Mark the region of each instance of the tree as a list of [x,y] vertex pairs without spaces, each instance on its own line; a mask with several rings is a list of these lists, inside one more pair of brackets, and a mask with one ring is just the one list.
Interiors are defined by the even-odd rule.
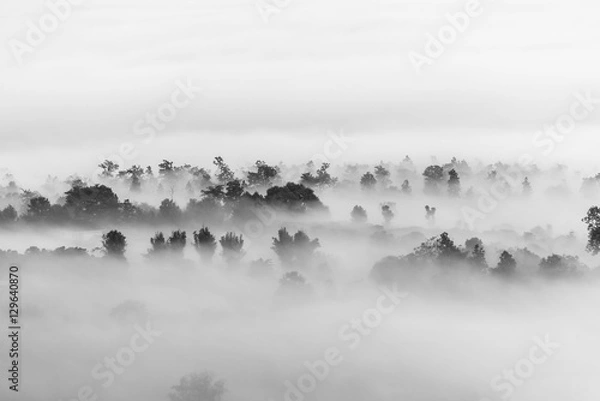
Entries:
[[0,224],[4,224],[13,223],[17,220],[18,214],[16,210],[12,205],[8,205],[7,207],[2,210],[0,210]]
[[391,183],[389,170],[383,165],[383,163],[378,164],[380,165],[375,166],[375,177],[380,187],[384,188],[384,189],[388,187]]
[[285,227],[278,230],[278,237],[273,239],[273,244],[272,249],[279,257],[283,265],[289,266],[298,265],[304,265],[311,262],[313,258],[315,250],[320,247],[319,240],[317,239],[312,239],[302,231],[298,231],[294,236],[290,235]]
[[216,239],[210,231],[208,227],[202,227],[201,229],[193,233],[194,245],[197,251],[200,255],[202,260],[208,263],[211,261],[214,254],[217,246]]
[[356,223],[365,223],[368,219],[366,210],[360,206],[356,205],[353,209],[351,213],[352,221]]
[[512,255],[508,251],[503,251],[500,257],[499,262],[496,268],[492,269],[492,273],[503,276],[509,276],[513,274],[516,270],[516,262]]
[[522,182],[523,194],[527,196],[531,194],[532,190],[530,182],[529,183],[528,177],[525,177],[524,181]]
[[401,187],[401,192],[405,195],[409,195],[412,193],[412,189],[408,180],[404,180],[404,181]]
[[114,220],[118,217],[120,204],[117,196],[109,187],[102,185],[96,185],[92,186],[77,186],[66,192],[65,206],[76,222],[97,222],[102,219],[109,220]]
[[231,204],[237,202],[241,198],[244,193],[246,185],[244,181],[238,179],[234,179],[226,184],[226,189],[224,197],[225,201]]
[[389,224],[392,220],[394,216],[394,214],[390,206],[391,205],[385,204],[381,206],[381,209],[382,215],[386,224]]
[[164,236],[162,232],[157,232],[150,240],[152,248],[148,250],[148,256],[158,257],[163,256],[168,249],[168,245],[167,244]]
[[440,192],[440,186],[444,178],[444,173],[442,167],[437,165],[432,165],[427,167],[423,173],[423,175],[425,178],[425,182],[424,193],[431,195],[438,195]]
[[465,241],[465,248],[467,252],[472,253],[474,250],[476,246],[483,247],[483,243],[482,240],[476,237],[474,237]]
[[270,166],[263,161],[258,160],[255,164],[257,171],[255,172],[248,172],[247,175],[248,185],[255,187],[270,187],[275,179],[276,179],[280,172],[278,167]]
[[223,250],[223,256],[229,265],[234,265],[238,263],[243,257],[245,253],[243,250],[244,241],[242,235],[237,236],[234,232],[229,232],[220,238],[220,244]]
[[106,256],[111,257],[117,259],[124,259],[124,256],[127,244],[126,237],[120,232],[116,230],[113,230],[103,235],[102,239],[103,239],[102,243]]
[[428,205],[425,206],[426,214],[426,219],[432,221],[430,222],[435,222],[436,207],[431,207]]
[[274,207],[278,207],[286,209],[291,212],[298,213],[303,213],[309,210],[318,211],[323,211],[327,209],[325,207],[321,202],[319,198],[315,195],[314,190],[303,185],[289,182],[283,187],[276,186],[269,188],[264,199],[267,204]]
[[212,224],[221,224],[225,218],[225,213],[222,205],[220,201],[211,196],[205,196],[200,200],[194,199],[190,199],[186,208],[186,213],[189,218],[195,221],[199,221],[203,223]]
[[49,200],[44,197],[41,196],[30,199],[25,217],[26,220],[34,222],[41,222],[49,220],[51,209],[51,204]]
[[473,250],[469,254],[467,260],[473,267],[479,271],[484,271],[488,269],[488,265],[485,256],[485,250],[483,246],[479,244],[475,244]]
[[588,241],[586,249],[590,254],[597,255],[600,251],[600,208],[597,206],[592,206],[588,211],[586,217],[583,218],[582,221],[587,224],[588,236]]
[[125,171],[125,175],[129,175],[131,180],[130,189],[133,192],[139,192],[141,189],[141,178],[144,174],[144,170],[141,166],[137,165],[133,165],[132,167]]
[[213,373],[209,372],[204,372],[200,374],[190,374],[181,378],[178,385],[172,386],[172,390],[169,395],[170,401],[221,401],[224,393],[226,392],[224,381],[215,379]]
[[167,244],[170,251],[178,257],[183,257],[183,253],[187,242],[187,236],[185,231],[177,230],[172,232],[172,233],[168,240]]
[[545,276],[552,278],[573,276],[586,270],[587,270],[587,266],[580,262],[578,257],[566,255],[562,255],[553,254],[541,260],[539,267],[540,267],[540,273]]
[[445,231],[437,237],[433,237],[429,239],[414,250],[413,254],[409,256],[419,263],[436,263],[442,265],[448,265],[453,266],[459,262],[463,262],[466,258],[467,254],[460,249],[453,241]]
[[171,199],[165,198],[161,203],[159,210],[160,217],[166,221],[173,222],[177,221],[182,217],[182,212],[179,206]]
[[213,164],[217,167],[217,171],[216,176],[219,183],[223,185],[235,179],[234,174],[230,167],[225,163],[223,158],[219,156],[214,158]]
[[460,195],[461,190],[460,183],[460,179],[458,174],[455,169],[453,169],[449,171],[448,190],[448,192],[451,197],[459,197]]
[[312,294],[312,285],[307,284],[306,280],[299,272],[295,271],[291,271],[284,274],[279,281],[280,285],[278,292],[279,295],[290,296],[294,298],[299,296],[299,299],[304,299]]
[[301,184],[311,187],[321,187],[332,186],[337,183],[337,178],[333,178],[329,173],[328,170],[330,167],[330,163],[323,163],[321,167],[317,170],[315,175],[309,172],[302,174],[301,179]]
[[102,169],[101,176],[106,178],[110,178],[114,176],[114,175],[119,169],[119,165],[109,160],[105,160],[105,161],[98,165],[98,167]]
[[373,190],[377,184],[377,180],[373,174],[369,172],[367,172],[361,177],[360,184],[362,189],[365,190]]

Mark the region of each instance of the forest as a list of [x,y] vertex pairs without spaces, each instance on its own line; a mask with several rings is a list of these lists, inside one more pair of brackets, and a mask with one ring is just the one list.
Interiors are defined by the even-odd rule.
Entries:
[[[417,314],[441,305],[464,320],[487,307],[490,316],[504,316],[505,308],[519,307],[519,320],[562,302],[595,302],[599,276],[595,257],[600,251],[600,173],[587,175],[559,164],[545,170],[535,165],[471,162],[456,159],[419,166],[408,155],[400,161],[333,166],[328,163],[293,166],[257,161],[251,165],[233,168],[221,157],[215,157],[210,166],[179,165],[165,159],[155,167],[134,165],[127,168],[108,160],[100,164],[98,176],[49,177],[40,188],[23,188],[12,175],[6,174],[0,187],[0,260],[3,266],[20,265],[24,274],[26,309],[36,328],[48,327],[49,335],[34,341],[55,345],[57,354],[67,344],[54,344],[53,338],[64,338],[64,325],[73,329],[65,340],[82,353],[62,368],[79,378],[74,383],[47,384],[48,392],[32,390],[31,399],[97,399],[101,394],[116,401],[141,391],[147,399],[179,401],[258,399],[303,400],[320,386],[323,396],[354,398],[377,396],[364,386],[361,394],[351,391],[353,378],[372,376],[361,367],[336,379],[344,382],[342,393],[316,380],[318,374],[299,376],[304,368],[280,361],[265,348],[269,344],[302,357],[308,344],[322,344],[324,332],[313,333],[298,324],[303,319],[336,321],[356,309],[358,300],[367,304],[384,288],[395,288],[407,294],[408,315],[402,323],[420,326]],[[149,349],[156,354],[138,374],[158,377],[144,389],[135,388],[135,376],[126,379],[128,364],[95,364],[76,334],[105,337],[97,354],[114,354],[113,347],[150,324],[163,333]],[[410,396],[418,400],[441,395],[432,389],[419,395],[406,389],[408,377],[382,397]],[[240,380],[241,370],[259,367],[253,385]],[[306,344],[285,345],[291,332],[303,331]],[[161,373],[160,366],[176,356],[181,368]],[[452,394],[479,400],[481,396],[461,388],[452,388]],[[247,357],[248,361],[228,361],[228,347]],[[186,359],[186,349],[206,354],[198,360]],[[287,316],[279,324],[279,336],[274,336],[275,317]],[[48,363],[41,354],[33,358],[42,366]],[[189,326],[187,330],[167,332],[169,327]],[[49,316],[59,317],[60,325],[49,324]],[[311,377],[315,386],[307,385],[301,377]],[[422,374],[415,373],[416,380],[426,380]]]

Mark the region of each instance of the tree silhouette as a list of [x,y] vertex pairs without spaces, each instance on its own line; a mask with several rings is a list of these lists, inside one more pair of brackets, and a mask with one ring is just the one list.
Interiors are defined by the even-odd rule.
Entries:
[[18,216],[18,214],[16,210],[12,205],[8,205],[7,207],[2,210],[0,210],[0,224],[8,224],[13,223],[17,220]]
[[366,210],[357,204],[353,209],[351,213],[351,217],[353,222],[358,223],[365,223],[368,219]]
[[600,251],[600,208],[597,206],[592,206],[588,211],[586,217],[583,218],[582,221],[587,224],[588,236],[588,241],[586,249],[590,254],[597,255]]
[[182,259],[187,240],[187,236],[185,231],[177,230],[173,231],[167,242],[168,247],[170,251],[178,257]]
[[213,163],[217,168],[216,178],[220,184],[224,185],[229,182],[235,179],[235,177],[233,172],[230,168],[224,161],[222,157],[219,156],[214,159]]
[[492,273],[502,276],[509,276],[515,273],[516,269],[516,262],[512,255],[508,251],[503,251],[500,256],[499,262],[496,268],[492,269]]
[[171,199],[165,198],[161,203],[159,210],[159,214],[161,218],[165,221],[170,222],[175,222],[179,221],[182,216],[182,211],[178,205]]
[[119,213],[119,200],[116,194],[109,187],[102,185],[96,185],[92,186],[76,186],[72,188],[66,193],[65,206],[76,222],[98,222],[102,220],[115,220]]
[[209,372],[204,372],[200,374],[190,374],[180,379],[179,385],[172,386],[172,390],[169,394],[170,401],[221,401],[223,396],[226,391],[224,381],[215,379],[213,373]]
[[278,167],[270,166],[263,161],[258,161],[254,164],[257,170],[256,172],[248,172],[247,175],[248,185],[255,187],[267,187],[271,186],[275,179],[276,179],[280,172]]
[[424,193],[431,195],[438,195],[440,192],[440,186],[444,178],[444,173],[442,167],[437,165],[432,165],[427,167],[423,173],[423,175],[425,178],[425,182]]
[[315,250],[319,248],[320,244],[318,239],[312,239],[302,231],[298,231],[294,236],[290,235],[285,227],[278,231],[278,237],[273,239],[273,244],[272,248],[280,259],[283,265],[290,266],[298,265],[303,266],[311,262],[313,258]]
[[311,187],[321,187],[332,186],[337,183],[337,178],[333,178],[328,171],[330,164],[328,163],[323,163],[321,167],[317,170],[315,175],[309,172],[302,174],[300,182],[304,185]]
[[385,204],[381,206],[381,212],[383,217],[386,224],[389,224],[392,220],[394,218],[394,214],[390,206],[391,205]]
[[367,172],[361,177],[360,184],[362,189],[365,190],[373,190],[377,184],[377,180],[373,174],[369,172]]
[[453,169],[449,171],[448,190],[448,192],[451,197],[459,197],[460,195],[461,190],[460,183],[460,179],[458,174],[455,169]]
[[234,232],[229,232],[222,236],[219,242],[223,250],[223,256],[229,265],[234,265],[238,263],[243,257],[245,253],[243,250],[244,241],[243,239],[243,235],[237,236]]
[[162,232],[157,232],[150,240],[152,247],[148,251],[148,256],[155,257],[159,257],[164,256],[167,250],[168,250],[168,246],[164,236]]
[[267,204],[271,206],[283,208],[290,212],[299,213],[303,213],[309,210],[316,211],[323,211],[327,209],[325,207],[321,202],[312,189],[301,184],[291,183],[291,182],[282,187],[277,186],[269,188],[264,199]]
[[124,259],[124,256],[127,245],[126,237],[120,232],[116,230],[113,230],[103,235],[102,239],[103,239],[102,243],[106,256],[118,259]]
[[208,227],[202,227],[201,229],[193,233],[194,245],[201,258],[205,262],[210,262],[212,259],[215,252],[217,246],[216,239],[210,231]]

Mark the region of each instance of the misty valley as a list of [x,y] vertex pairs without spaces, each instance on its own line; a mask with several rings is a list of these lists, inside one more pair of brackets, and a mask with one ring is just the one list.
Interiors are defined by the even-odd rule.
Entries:
[[[599,351],[600,261],[600,173],[555,166],[469,160],[415,162],[409,156],[376,164],[335,164],[310,162],[300,165],[264,162],[231,165],[221,156],[197,166],[163,160],[155,166],[122,166],[106,159],[95,176],[48,177],[38,188],[25,187],[9,172],[0,179],[0,283],[18,270],[21,373],[19,396],[24,400],[270,401],[337,400],[431,400],[468,401],[598,399],[600,391],[593,386],[600,367],[594,355]],[[2,316],[9,316],[9,303],[2,301]]]

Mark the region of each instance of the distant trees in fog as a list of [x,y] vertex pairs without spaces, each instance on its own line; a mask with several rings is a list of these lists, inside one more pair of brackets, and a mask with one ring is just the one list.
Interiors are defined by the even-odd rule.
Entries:
[[218,380],[212,372],[204,372],[199,374],[195,373],[187,375],[181,378],[179,384],[172,386],[169,396],[170,401],[222,401],[224,395],[226,391],[224,380]]
[[[49,179],[44,189],[50,192],[67,183],[71,187],[60,193],[52,193],[53,197],[47,197],[37,192],[22,189],[12,180],[7,187],[0,187],[0,226],[19,224],[72,224],[103,227],[115,222],[135,224],[175,224],[188,221],[214,225],[242,226],[269,208],[295,214],[328,212],[328,208],[321,202],[320,192],[339,189],[348,190],[361,188],[372,194],[383,193],[387,196],[410,195],[422,188],[423,194],[470,200],[491,189],[502,192],[505,196],[534,193],[530,181],[542,173],[534,164],[528,167],[498,163],[487,165],[473,171],[466,161],[453,158],[449,163],[428,165],[423,171],[420,183],[414,162],[407,156],[398,164],[380,162],[364,173],[365,165],[346,166],[344,177],[334,177],[330,163],[323,163],[318,168],[310,161],[304,169],[294,170],[282,164],[272,165],[260,160],[238,173],[221,157],[213,159],[213,170],[188,164],[176,165],[172,160],[163,160],[156,168],[133,165],[126,169],[107,159],[99,165],[98,184],[91,184],[90,180],[73,175],[62,183],[57,178]],[[600,174],[584,179],[581,190],[585,196],[600,196]],[[562,183],[534,189],[549,196],[566,196],[571,192],[564,178]],[[162,202],[152,205],[135,200],[158,194]],[[565,174],[559,166],[549,173],[553,175]],[[117,194],[130,193],[120,200]]]
[[[498,263],[493,267],[488,266],[485,248],[481,240],[477,238],[472,238],[466,241],[464,247],[457,245],[446,232],[429,239],[416,248],[408,255],[397,257],[392,256],[382,259],[373,266],[370,276],[379,282],[414,280],[424,269],[437,268],[444,270],[469,272],[473,270],[477,273],[508,278],[515,277],[519,274],[529,274],[525,270],[519,273],[519,265],[511,253],[505,250],[500,253]],[[532,260],[538,263],[536,271],[539,276],[550,278],[570,278],[577,277],[589,270],[584,264],[580,262],[578,257],[566,255],[553,255],[541,259],[526,249],[518,250],[525,263]]]
[[201,229],[193,233],[194,245],[201,258],[205,262],[211,262],[217,246],[216,239],[210,231],[208,227],[202,227]]
[[377,182],[377,180],[373,174],[369,172],[367,172],[361,177],[360,181],[360,185],[363,190],[369,191],[375,189]]
[[358,223],[366,223],[368,218],[366,210],[362,207],[358,205],[356,205],[351,212],[351,217],[353,222]]
[[461,192],[460,179],[458,174],[455,169],[451,169],[448,174],[449,174],[448,187],[448,193],[450,197],[459,197]]
[[588,236],[587,251],[596,256],[600,251],[600,207],[594,206],[588,210],[587,214],[582,221],[587,224]]
[[441,188],[444,178],[444,172],[442,167],[437,165],[431,165],[424,170],[423,174],[425,181],[425,185],[424,190],[425,194],[432,195],[439,195],[441,192]]
[[273,244],[272,249],[277,255],[283,265],[288,267],[297,266],[304,266],[311,263],[316,249],[320,248],[320,244],[318,239],[312,239],[302,231],[298,231],[293,236],[289,234],[285,227],[278,230],[278,236],[273,238]]

